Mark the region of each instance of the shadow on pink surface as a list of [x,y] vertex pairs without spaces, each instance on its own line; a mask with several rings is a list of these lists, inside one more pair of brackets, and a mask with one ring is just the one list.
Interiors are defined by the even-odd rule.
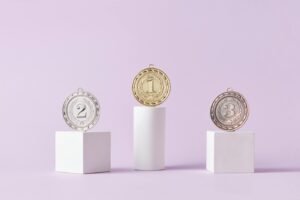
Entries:
[[199,163],[201,164],[192,164],[178,165],[174,165],[166,166],[166,170],[175,170],[173,171],[177,170],[175,171],[180,170],[188,170],[186,171],[193,170],[204,170],[205,168],[205,164]]
[[300,172],[300,168],[256,168],[255,171],[255,173],[281,173],[296,172]]
[[126,167],[122,168],[124,167],[116,167],[111,169],[111,173],[132,173],[136,171],[132,168]]
[[[155,171],[182,171],[199,170],[205,170],[205,165],[203,164],[188,164],[184,165],[173,165],[165,166],[167,167],[163,170],[152,170]],[[132,168],[128,167],[114,167],[116,168],[112,168],[111,171],[113,173],[126,173],[143,172],[148,172],[146,171],[140,170],[136,170]],[[151,170],[148,171],[151,172]]]
[[[160,171],[181,171],[202,170],[200,171],[205,170],[205,165],[203,164],[192,164],[188,165],[175,165],[165,166],[167,167],[163,170],[157,170]],[[256,168],[255,171],[255,173],[283,173],[296,172],[300,172],[300,168]],[[127,167],[129,168],[112,168],[111,172],[114,173],[130,173],[141,172],[141,170],[137,170]]]

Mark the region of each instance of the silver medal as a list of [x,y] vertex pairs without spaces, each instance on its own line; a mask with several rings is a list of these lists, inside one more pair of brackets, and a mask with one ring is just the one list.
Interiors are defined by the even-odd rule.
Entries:
[[100,106],[97,99],[90,93],[82,89],[78,89],[78,91],[74,93],[67,97],[63,105],[63,116],[67,124],[72,128],[79,131],[86,131],[94,126],[99,121]]

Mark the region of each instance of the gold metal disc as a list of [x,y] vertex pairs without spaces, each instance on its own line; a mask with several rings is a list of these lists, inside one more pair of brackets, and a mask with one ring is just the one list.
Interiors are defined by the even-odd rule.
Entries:
[[247,120],[249,115],[249,108],[245,98],[239,93],[229,89],[225,92],[216,97],[211,106],[210,113],[211,118],[215,125],[221,129],[227,131],[234,131],[242,127]]
[[149,65],[149,67],[144,69],[136,75],[133,81],[132,88],[133,94],[137,101],[146,106],[156,106],[162,104],[167,98],[169,96],[171,87],[169,78],[168,77],[163,71],[159,69],[154,67],[153,65]]

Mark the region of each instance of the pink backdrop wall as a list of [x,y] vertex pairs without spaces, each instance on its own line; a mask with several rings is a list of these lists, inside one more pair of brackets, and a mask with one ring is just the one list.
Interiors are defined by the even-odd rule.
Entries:
[[63,0],[41,1],[1,0],[0,5],[0,71],[1,77],[0,120],[1,134],[0,145],[1,169],[53,171],[54,167],[54,131],[59,130],[70,130],[65,124],[61,114],[62,104],[66,96],[81,87],[95,94],[98,98],[102,106],[100,123],[92,130],[108,130],[112,132],[112,168],[132,167],[132,116],[133,106],[138,105],[131,93],[131,82],[136,73],[151,62],[159,66],[170,76],[172,84],[172,94],[164,105],[167,109],[167,147],[166,151],[167,165],[175,167],[205,165],[205,133],[207,129],[216,129],[210,120],[209,113],[210,104],[218,94],[231,87],[245,95],[250,105],[250,118],[242,130],[253,130],[256,134],[256,168],[300,168],[299,102],[300,98],[299,84],[300,46],[300,26],[299,1],[262,0],[246,1],[231,0],[227,1],[77,1]]

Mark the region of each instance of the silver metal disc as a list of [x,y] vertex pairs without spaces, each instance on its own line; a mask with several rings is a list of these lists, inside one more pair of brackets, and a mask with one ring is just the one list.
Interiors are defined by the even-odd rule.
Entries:
[[249,114],[249,110],[248,105],[245,98],[239,93],[234,91],[228,90],[228,91],[221,94],[217,97],[215,99],[212,104],[210,111],[210,115],[212,120],[216,126],[223,130],[230,131],[234,131],[238,129],[243,126],[243,124],[247,121]]
[[63,105],[63,116],[67,124],[72,128],[79,131],[86,131],[94,126],[98,122],[100,113],[100,106],[98,100],[90,93],[82,89],[78,89],[78,91],[74,93],[67,97]]

